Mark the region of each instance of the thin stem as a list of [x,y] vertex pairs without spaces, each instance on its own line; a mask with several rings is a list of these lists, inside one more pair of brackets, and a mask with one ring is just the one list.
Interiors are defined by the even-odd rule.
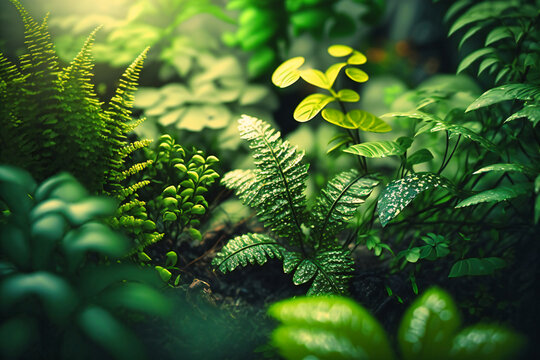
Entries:
[[449,147],[449,133],[450,132],[446,131],[446,137],[445,150],[441,164],[441,166],[438,171],[437,174],[439,175],[443,169],[444,164],[446,160],[447,155]]
[[439,174],[444,170],[449,163],[457,148],[459,144],[461,137],[461,133],[458,137],[458,138],[453,149],[448,157],[448,158],[439,171]]

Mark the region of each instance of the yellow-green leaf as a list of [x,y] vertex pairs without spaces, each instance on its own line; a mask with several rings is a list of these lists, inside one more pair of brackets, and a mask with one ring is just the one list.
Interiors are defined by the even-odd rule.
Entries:
[[354,50],[350,47],[345,45],[333,45],[328,48],[328,52],[331,56],[336,57],[343,57],[348,55],[352,53],[353,51]]
[[312,85],[325,89],[329,89],[331,86],[329,83],[328,79],[325,74],[318,70],[314,69],[308,69],[300,71],[300,76],[307,82]]
[[322,111],[322,117],[327,121],[338,126],[349,129],[356,129],[355,124],[350,123],[349,119],[340,110],[329,108],[327,108]]
[[345,102],[355,102],[359,101],[360,97],[358,93],[356,91],[349,89],[341,89],[337,94],[338,99]]
[[358,128],[364,131],[371,132],[376,132],[380,133],[384,132],[388,132],[392,130],[391,126],[379,118],[372,114],[366,111],[362,110],[353,110],[348,112],[346,116],[349,120],[349,122],[355,124],[355,128]]
[[294,112],[293,116],[297,121],[301,122],[305,122],[310,120],[318,114],[326,105],[335,100],[333,97],[327,95],[321,94],[313,94],[306,97],[297,107]]
[[325,74],[328,82],[329,88],[332,87],[340,71],[343,67],[347,65],[346,63],[337,63],[332,65],[326,70]]
[[281,88],[287,87],[291,85],[297,81],[300,76],[300,72],[298,69],[306,60],[302,57],[295,57],[284,62],[276,69],[272,75],[272,80],[273,84]]
[[356,65],[360,65],[366,63],[367,59],[365,55],[364,54],[360,52],[355,50],[352,55],[351,55],[347,61],[348,64]]
[[363,71],[359,69],[355,68],[347,68],[345,71],[348,77],[352,79],[353,81],[358,82],[360,83],[365,82],[369,79],[369,76]]

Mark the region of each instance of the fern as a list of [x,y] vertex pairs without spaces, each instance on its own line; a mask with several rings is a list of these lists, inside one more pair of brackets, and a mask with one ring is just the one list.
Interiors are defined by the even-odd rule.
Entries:
[[308,295],[346,293],[348,280],[354,264],[349,251],[342,246],[336,237],[346,226],[358,208],[370,194],[379,181],[361,176],[354,170],[341,173],[331,180],[316,201],[316,205],[308,212],[306,208],[305,183],[307,176],[307,167],[302,162],[303,154],[286,141],[282,141],[279,133],[273,129],[264,121],[244,115],[239,121],[239,129],[242,138],[248,141],[255,161],[256,170],[235,170],[226,174],[222,180],[223,185],[234,190],[244,203],[256,209],[259,219],[275,236],[256,234],[247,234],[231,239],[215,257],[212,264],[224,273],[249,264],[263,264],[270,258],[282,259],[284,273],[293,273],[293,282],[297,285],[312,282]]

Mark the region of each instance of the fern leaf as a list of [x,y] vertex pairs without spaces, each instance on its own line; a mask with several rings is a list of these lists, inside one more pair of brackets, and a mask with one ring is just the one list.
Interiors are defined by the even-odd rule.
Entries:
[[251,233],[232,238],[213,259],[212,264],[223,273],[231,272],[239,266],[245,267],[249,264],[254,264],[263,265],[270,258],[275,258],[282,259],[282,255],[285,249],[277,241],[270,237],[262,234],[257,234]]
[[321,243],[333,241],[335,236],[345,228],[347,224],[353,217],[357,209],[371,193],[374,187],[378,185],[378,181],[373,179],[362,176],[355,170],[351,170],[339,174],[334,177],[321,192],[316,201],[316,204],[312,212],[312,222],[314,226],[314,232],[320,239]]
[[121,178],[118,180],[124,180],[128,177],[137,173],[143,170],[153,163],[153,160],[147,160],[147,161],[135,164],[128,169],[122,172]]
[[229,172],[225,174],[221,181],[221,183],[230,189],[235,190],[236,195],[242,200],[245,205],[255,206],[254,204],[257,202],[258,196],[257,196],[262,186],[257,180],[257,170],[242,170],[238,169]]
[[139,149],[147,147],[151,142],[152,144],[152,140],[148,139],[145,139],[137,141],[127,144],[120,149],[120,154],[121,158],[124,158],[128,156],[135,151]]
[[348,252],[340,248],[317,253],[316,258],[309,260],[315,265],[317,269],[316,275],[310,288],[307,293],[307,295],[342,294],[347,294],[348,290],[348,281],[352,276],[350,275],[354,269],[354,262],[351,258]]
[[241,137],[249,142],[258,171],[256,175],[256,180],[259,184],[257,205],[258,211],[257,215],[263,224],[281,236],[286,237],[292,243],[299,243],[304,236],[300,226],[305,216],[305,181],[307,177],[307,166],[302,164],[303,152],[299,152],[296,148],[280,138],[280,133],[271,128],[268,124],[258,119],[250,117],[244,115],[239,121],[239,128]]

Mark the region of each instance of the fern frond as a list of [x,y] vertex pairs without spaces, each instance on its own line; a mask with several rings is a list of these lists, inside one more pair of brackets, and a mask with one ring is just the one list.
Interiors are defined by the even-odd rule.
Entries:
[[225,174],[221,181],[221,183],[231,190],[235,190],[235,194],[242,200],[245,205],[254,206],[258,199],[258,194],[262,186],[257,180],[257,170],[250,169],[246,170],[237,169],[229,172]]
[[142,117],[142,118],[137,119],[126,124],[125,132],[128,133],[132,132],[134,130],[145,121],[146,121],[146,117]]
[[16,65],[11,62],[6,58],[2,52],[0,52],[0,81],[5,82],[8,84],[21,78],[23,74],[19,70]]
[[121,174],[121,178],[117,179],[121,181],[124,180],[128,177],[142,171],[143,170],[153,163],[153,160],[147,160],[147,161],[135,164],[128,169],[122,172]]
[[317,253],[316,258],[310,260],[317,268],[313,282],[306,295],[342,294],[341,295],[347,294],[348,290],[348,281],[352,276],[350,275],[354,269],[354,262],[347,251],[340,248]]
[[121,187],[118,184],[119,188],[113,193],[110,194],[112,195],[116,195],[116,196],[119,200],[123,200],[136,192],[140,189],[150,184],[150,180],[144,180],[136,183],[130,186],[126,187]]
[[230,240],[213,259],[212,264],[218,268],[223,273],[234,271],[239,265],[244,267],[250,264],[254,264],[263,265],[270,258],[282,259],[285,248],[274,239],[268,236],[261,234],[250,233],[236,237]]
[[305,181],[307,177],[307,166],[302,163],[303,153],[299,151],[289,143],[280,139],[280,133],[271,128],[270,125],[258,119],[244,115],[239,121],[239,128],[241,137],[248,141],[258,170],[256,180],[259,184],[257,205],[258,211],[257,215],[263,224],[281,236],[285,237],[292,243],[299,243],[303,237],[301,225],[305,216]]
[[135,254],[144,250],[145,248],[162,240],[165,234],[161,233],[153,232],[155,233],[144,233],[134,239],[135,243],[133,249],[126,256],[131,256]]
[[351,170],[340,173],[333,178],[321,192],[316,201],[316,204],[312,211],[312,223],[314,226],[314,233],[319,239],[319,245],[326,245],[334,241],[335,236],[345,228],[347,224],[353,217],[357,209],[371,193],[374,187],[378,185],[378,181],[361,175],[355,170]]
[[126,157],[135,151],[139,149],[147,147],[153,141],[150,139],[145,139],[137,141],[128,144],[124,146],[120,149],[120,154],[121,158],[125,158]]

